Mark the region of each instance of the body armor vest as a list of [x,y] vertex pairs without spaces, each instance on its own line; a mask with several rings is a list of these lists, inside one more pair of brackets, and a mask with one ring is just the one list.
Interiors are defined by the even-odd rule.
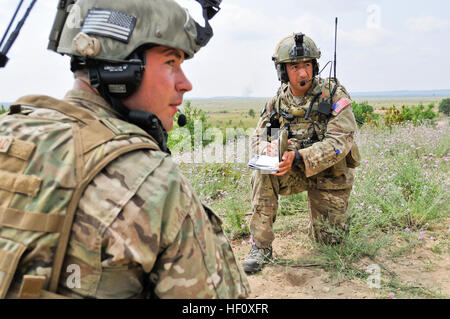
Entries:
[[[298,145],[298,149],[306,148],[324,139],[329,117],[318,112],[318,107],[321,93],[318,93],[309,100],[308,99],[304,105],[287,105],[283,103],[281,96],[278,96],[276,104],[276,108],[279,115],[280,128],[286,128],[289,132],[289,138],[296,138]],[[309,118],[305,119],[306,114],[312,102],[312,106]]]
[[[158,145],[150,135],[136,126],[116,118],[97,117],[93,112],[64,101],[44,96],[26,96],[15,102],[11,107],[9,113],[0,116],[0,297],[38,298],[43,297],[57,298],[58,283],[63,262],[76,209],[84,190],[95,176],[112,161],[125,153],[140,149],[160,150]],[[47,266],[34,267],[36,260],[43,260]],[[35,109],[25,108],[21,106],[31,106]]]

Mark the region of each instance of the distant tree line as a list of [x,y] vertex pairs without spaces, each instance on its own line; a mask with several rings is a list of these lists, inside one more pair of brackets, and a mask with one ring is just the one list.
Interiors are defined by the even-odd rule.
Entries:
[[[386,126],[390,127],[392,124],[410,121],[416,124],[424,120],[437,118],[438,114],[434,111],[435,107],[435,103],[429,103],[426,107],[421,103],[416,106],[410,106],[402,105],[400,109],[394,105],[388,108],[382,108],[384,115],[374,113],[374,108],[365,101],[360,103],[352,102],[352,106],[355,117],[359,125],[363,125],[365,123],[372,124],[377,126],[382,123]],[[438,113],[439,111],[448,116],[450,112],[450,98],[440,101]]]

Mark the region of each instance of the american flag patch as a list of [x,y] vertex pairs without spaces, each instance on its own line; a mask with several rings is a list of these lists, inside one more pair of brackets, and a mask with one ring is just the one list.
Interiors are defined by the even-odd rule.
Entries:
[[135,17],[127,14],[111,10],[94,8],[96,9],[90,9],[82,27],[81,32],[88,34],[94,34],[115,39],[125,43],[128,43],[135,26],[136,21]]
[[340,100],[333,105],[333,111],[337,113],[337,114],[339,113],[349,105],[352,103],[347,99],[345,98],[341,98]]

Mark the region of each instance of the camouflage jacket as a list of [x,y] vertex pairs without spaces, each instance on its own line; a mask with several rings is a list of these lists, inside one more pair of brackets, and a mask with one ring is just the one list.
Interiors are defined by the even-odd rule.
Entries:
[[[255,132],[252,138],[252,151],[259,154],[266,147],[270,140],[267,136],[266,124],[270,123],[271,116],[279,121],[281,129],[288,123],[290,147],[295,147],[303,158],[298,168],[309,182],[318,187],[333,189],[347,188],[352,185],[354,177],[350,167],[358,166],[359,154],[354,138],[354,134],[357,128],[349,95],[344,87],[338,82],[337,90],[333,96],[330,110],[331,114],[327,116],[318,112],[318,106],[323,97],[327,100],[336,83],[333,79],[315,79],[304,97],[295,97],[291,92],[289,84],[283,84],[279,89],[276,96],[269,100],[263,110]],[[305,119],[308,108],[314,99],[309,119]],[[289,120],[281,114],[292,116]],[[343,101],[344,108],[339,108]]]
[[[245,275],[237,261],[227,238],[222,229],[220,219],[208,208],[201,203],[189,183],[167,153],[161,152],[156,146],[154,150],[136,150],[122,155],[108,164],[87,186],[77,206],[59,282],[58,293],[75,298],[133,298],[146,297],[169,298],[246,298],[250,290]],[[58,135],[58,126],[70,125],[73,119],[57,111],[43,108],[28,111],[26,115],[4,117],[0,122],[0,136],[13,131],[15,140],[32,140],[36,145],[36,150],[31,158],[30,166],[35,167],[24,172],[35,171],[41,182],[38,199],[45,202],[36,203],[21,194],[6,192],[0,205],[10,210],[49,212],[61,210],[67,197],[65,192],[75,183],[73,172],[79,170],[89,171],[94,163],[108,154],[108,150],[131,143],[144,142],[156,145],[151,139],[133,135],[140,128],[118,119],[109,105],[100,97],[92,93],[81,91],[69,91],[65,98],[71,105],[88,110],[112,130],[128,133],[100,145],[92,145],[88,151],[89,159],[82,168],[65,165],[64,160],[74,156],[68,145],[74,143],[71,136]],[[14,280],[20,280],[22,275],[43,275],[48,278],[52,269],[51,257],[54,252],[51,244],[57,239],[57,235],[42,236],[41,232],[35,239],[36,243],[23,254]],[[2,243],[15,238],[16,231],[1,223],[0,215],[0,251]],[[30,125],[21,131],[20,121],[25,118],[34,123],[36,129],[30,131]],[[54,123],[52,131],[39,128],[39,123]],[[54,197],[47,198],[44,192],[53,187],[57,188]],[[44,145],[58,145],[53,150]],[[0,188],[0,200],[3,193]]]

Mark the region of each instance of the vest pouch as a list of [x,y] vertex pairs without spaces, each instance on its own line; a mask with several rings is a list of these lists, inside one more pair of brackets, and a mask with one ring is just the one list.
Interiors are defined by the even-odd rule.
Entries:
[[347,167],[351,168],[355,168],[359,166],[360,165],[360,161],[361,159],[358,147],[356,143],[353,143],[353,145],[351,151],[347,154],[346,159]]
[[299,140],[308,140],[311,136],[312,129],[312,125],[309,123],[298,123],[294,124],[291,124],[289,128],[290,135]]
[[26,246],[20,243],[11,240],[6,238],[0,237],[0,299],[5,298],[14,276],[18,265],[19,261],[26,249]]

